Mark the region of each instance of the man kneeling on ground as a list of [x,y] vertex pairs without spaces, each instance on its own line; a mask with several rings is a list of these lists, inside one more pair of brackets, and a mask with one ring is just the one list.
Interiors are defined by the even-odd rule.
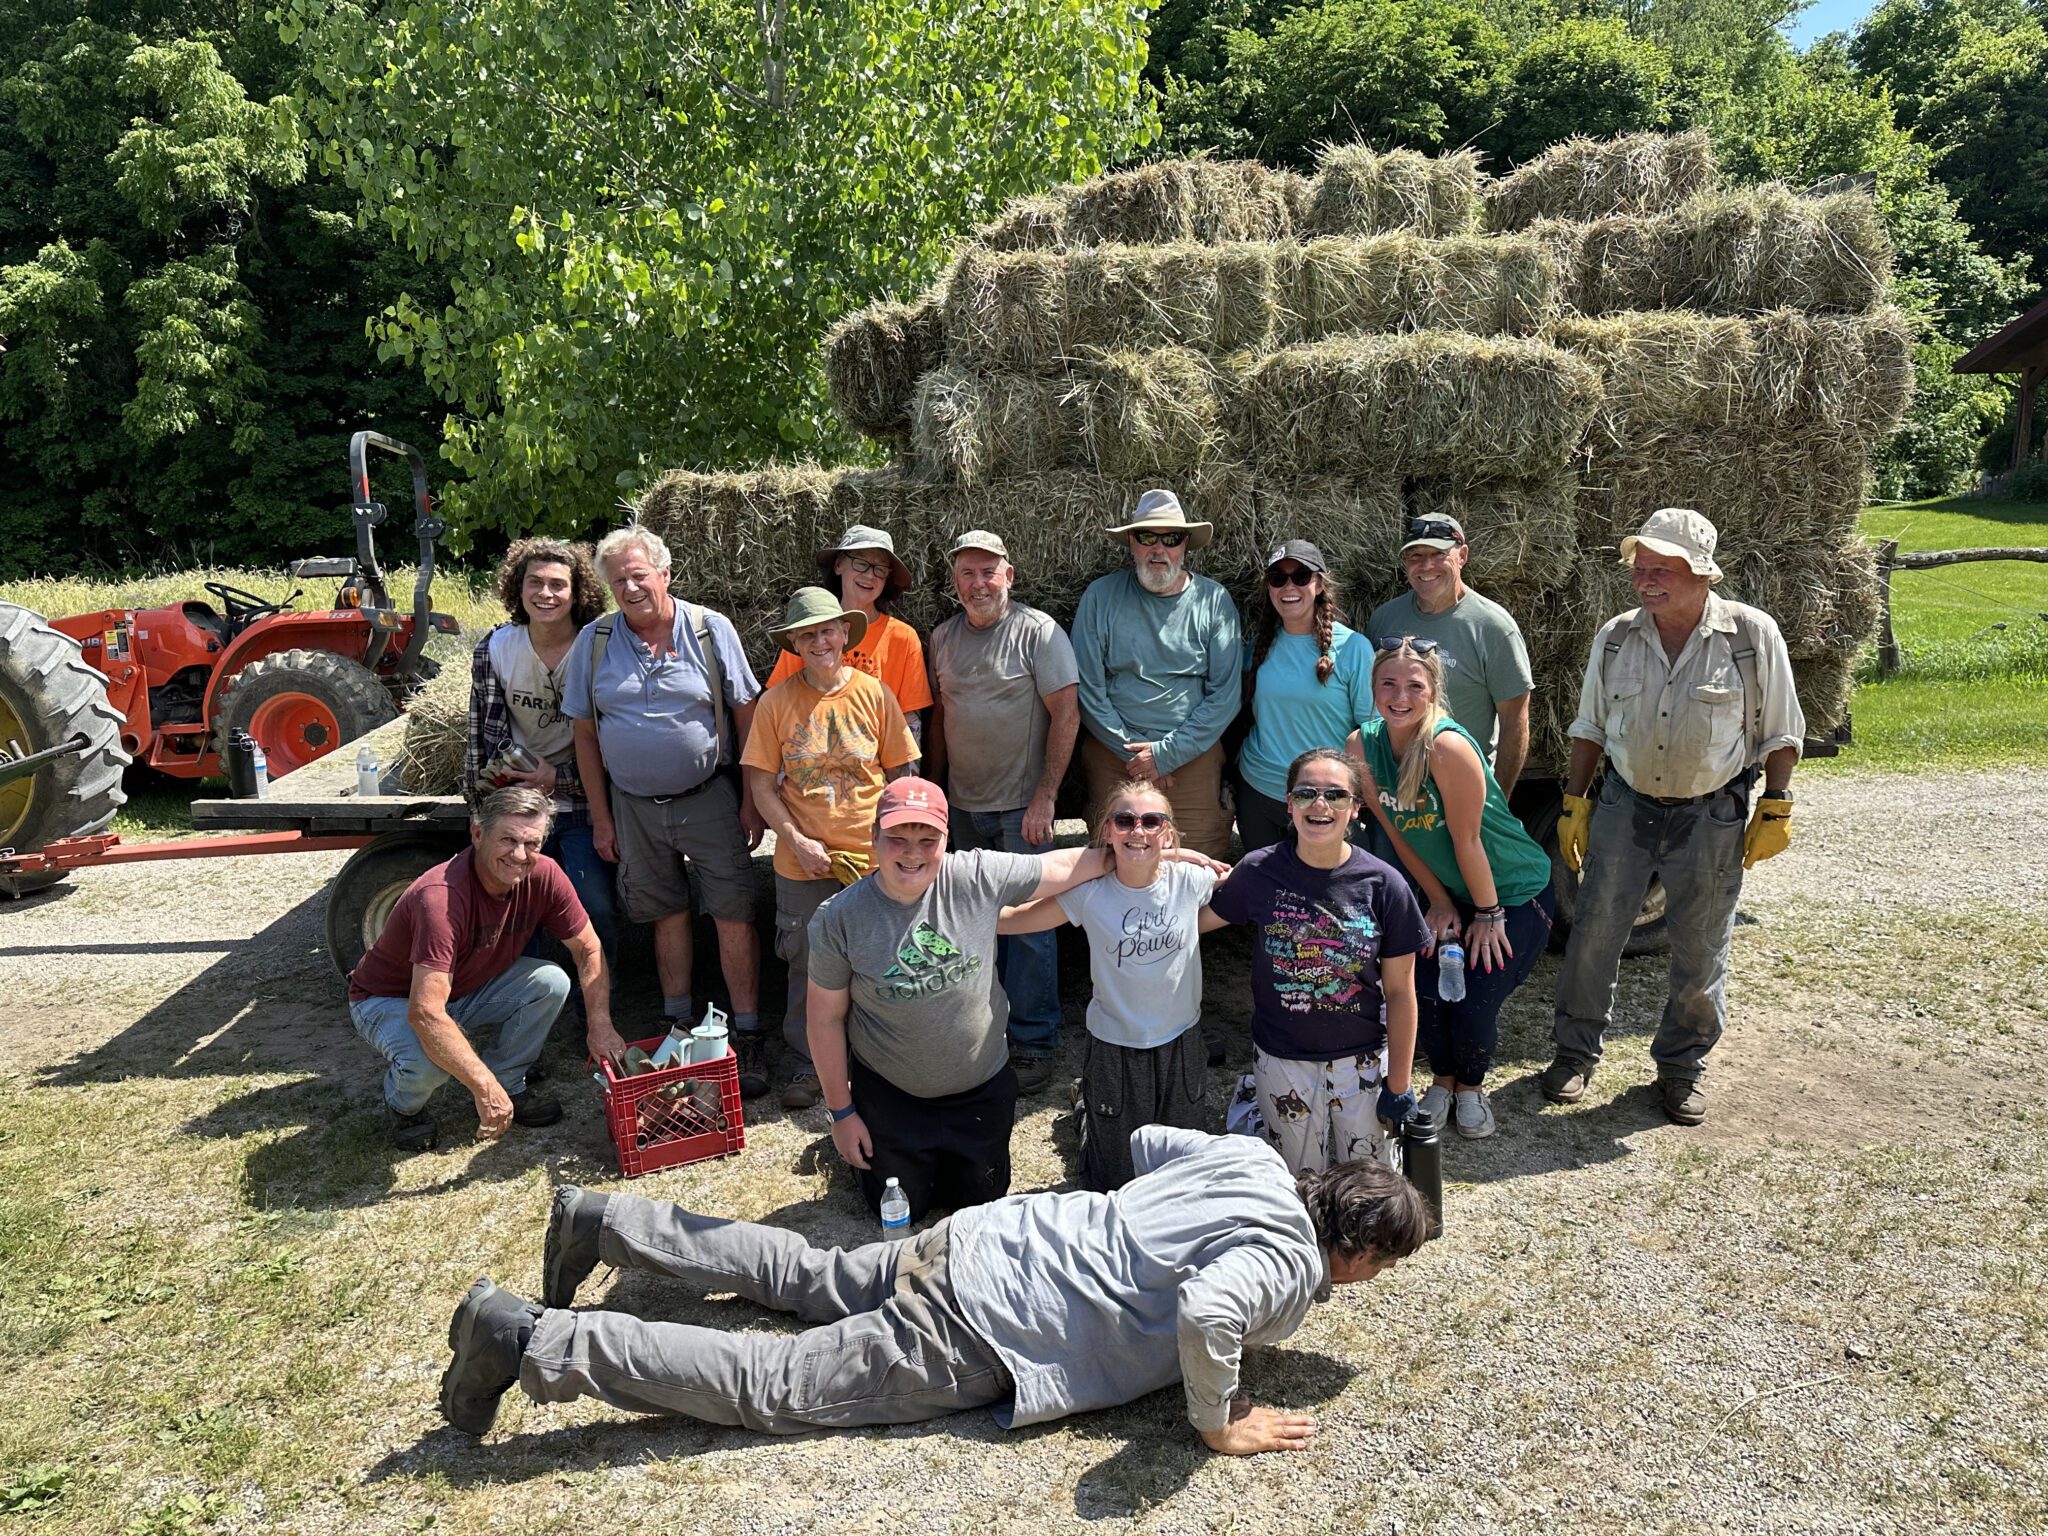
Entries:
[[[818,1250],[793,1231],[707,1217],[633,1196],[559,1189],[547,1233],[540,1306],[479,1280],[454,1312],[440,1404],[451,1425],[478,1436],[491,1429],[501,1396],[516,1383],[536,1402],[592,1396],[633,1412],[679,1415],[771,1433],[921,1421],[985,1405],[1007,1429],[1124,1403],[1181,1379],[1190,1423],[1211,1450],[1231,1454],[1308,1449],[1316,1431],[1311,1415],[1252,1406],[1239,1388],[1242,1349],[1287,1339],[1333,1285],[1369,1280],[1424,1243],[1427,1210],[1410,1185],[1375,1162],[1355,1161],[1296,1179],[1276,1152],[1257,1139],[1146,1125],[1131,1136],[1137,1177],[1116,1194],[1042,1192],[963,1210],[914,1237],[847,1250]],[[599,1263],[667,1273],[697,1295],[729,1292],[815,1325],[800,1334],[744,1334],[569,1307],[580,1284]]]
[[[610,1022],[608,974],[595,932],[563,869],[541,852],[554,813],[549,797],[530,787],[508,787],[485,796],[472,812],[470,848],[422,875],[401,896],[377,941],[358,964],[349,980],[350,1013],[357,1031],[388,1059],[383,1091],[392,1144],[407,1152],[434,1147],[439,1132],[426,1106],[435,1090],[453,1077],[474,1097],[481,1140],[497,1139],[511,1123],[542,1127],[561,1119],[561,1105],[527,1086],[529,1071],[568,995],[568,979],[558,965],[522,953],[542,926],[570,949],[585,1007],[589,1054],[618,1061],[626,1048]],[[469,1037],[496,1026],[496,1042],[480,1051]]]

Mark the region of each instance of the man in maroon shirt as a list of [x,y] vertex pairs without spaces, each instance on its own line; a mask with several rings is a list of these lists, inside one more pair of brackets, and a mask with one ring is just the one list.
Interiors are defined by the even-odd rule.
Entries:
[[[512,1123],[543,1127],[561,1118],[560,1103],[527,1087],[527,1075],[568,995],[569,980],[559,966],[523,953],[542,926],[570,950],[585,1005],[588,1049],[594,1057],[621,1059],[625,1047],[610,1021],[608,972],[592,926],[561,866],[539,852],[553,821],[549,797],[525,786],[496,790],[479,803],[471,820],[471,848],[420,876],[401,897],[383,931],[349,978],[350,1013],[357,1031],[388,1059],[383,1091],[393,1145],[404,1151],[426,1151],[437,1141],[437,1123],[425,1110],[433,1091],[453,1077],[474,1096],[481,1139],[494,1140]],[[480,1051],[470,1038],[496,1026],[495,1042]]]

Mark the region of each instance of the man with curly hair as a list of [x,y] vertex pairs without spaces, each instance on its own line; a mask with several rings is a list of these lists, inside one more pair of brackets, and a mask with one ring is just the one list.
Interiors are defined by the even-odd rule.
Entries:
[[[572,722],[562,711],[562,686],[571,648],[580,629],[606,611],[606,594],[587,546],[538,537],[514,542],[497,571],[496,591],[510,618],[480,639],[474,651],[463,789],[474,802],[498,787],[517,785],[536,789],[554,802],[554,825],[543,852],[561,865],[584,908],[610,968],[616,964],[618,928],[613,869],[595,850],[591,809],[578,770]],[[505,763],[505,753],[516,745],[534,761],[524,769]]]

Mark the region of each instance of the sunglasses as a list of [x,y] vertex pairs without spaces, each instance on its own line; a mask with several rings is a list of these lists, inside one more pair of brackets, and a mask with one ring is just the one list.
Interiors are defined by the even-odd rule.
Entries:
[[1375,644],[1376,652],[1383,654],[1397,653],[1405,647],[1417,656],[1426,656],[1439,650],[1439,643],[1434,639],[1410,635],[1381,637]]
[[1177,548],[1185,542],[1187,535],[1183,532],[1164,532],[1156,530],[1139,530],[1132,533],[1132,538],[1141,546],[1149,547],[1160,545],[1169,548]]
[[1452,540],[1461,545],[1465,542],[1459,530],[1449,522],[1436,519],[1413,519],[1407,525],[1407,535],[1409,539],[1427,538]]
[[1294,804],[1305,808],[1314,804],[1319,800],[1333,807],[1341,807],[1350,803],[1353,798],[1352,791],[1346,787],[1304,785],[1295,786],[1288,791],[1288,797]]
[[840,557],[856,574],[865,575],[885,574],[891,572],[891,567],[887,562],[878,563],[853,555],[843,555]]
[[1111,815],[1111,824],[1116,831],[1127,833],[1137,829],[1151,834],[1159,832],[1172,824],[1172,818],[1169,814],[1152,811],[1141,813],[1118,811]]
[[1277,568],[1269,568],[1266,574],[1266,580],[1269,587],[1276,589],[1288,585],[1307,587],[1315,581],[1317,573],[1305,568],[1298,568],[1291,572],[1282,571]]

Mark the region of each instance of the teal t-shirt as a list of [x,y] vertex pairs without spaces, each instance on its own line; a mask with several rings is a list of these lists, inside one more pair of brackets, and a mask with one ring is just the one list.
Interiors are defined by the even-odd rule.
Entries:
[[1314,671],[1320,654],[1314,634],[1277,634],[1258,672],[1252,702],[1253,726],[1239,753],[1239,771],[1251,788],[1274,799],[1285,798],[1287,769],[1300,753],[1314,747],[1341,748],[1352,732],[1376,716],[1371,691],[1372,648],[1359,636],[1341,623],[1332,629],[1331,655],[1336,667],[1327,684],[1319,682]]
[[[1457,862],[1455,848],[1434,778],[1425,775],[1416,809],[1396,809],[1399,766],[1383,719],[1376,718],[1361,730],[1365,759],[1377,789],[1379,801],[1397,831],[1453,896],[1470,904],[1473,899]],[[1514,815],[1490,770],[1483,775],[1486,793],[1479,837],[1495,883],[1499,904],[1516,906],[1537,897],[1553,877],[1549,857]],[[1441,720],[1437,732],[1454,731],[1480,750],[1471,733],[1451,719]]]

